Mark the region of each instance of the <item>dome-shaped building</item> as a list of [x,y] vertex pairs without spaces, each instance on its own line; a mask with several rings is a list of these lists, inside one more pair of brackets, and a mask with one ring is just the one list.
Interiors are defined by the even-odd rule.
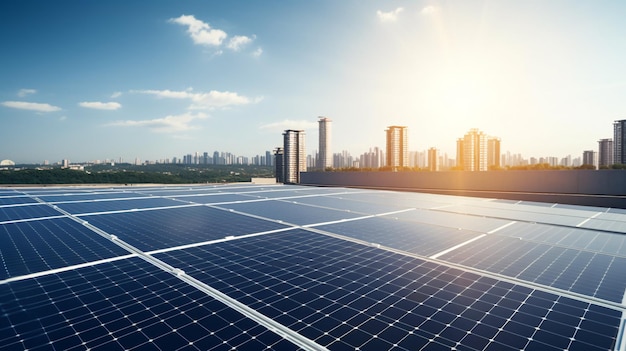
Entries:
[[10,160],[6,159],[1,161],[0,162],[0,166],[15,166],[15,162],[14,162]]

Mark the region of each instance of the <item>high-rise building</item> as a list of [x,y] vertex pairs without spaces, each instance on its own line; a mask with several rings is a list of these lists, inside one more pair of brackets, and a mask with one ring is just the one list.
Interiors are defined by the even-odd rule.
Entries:
[[386,153],[387,159],[386,166],[391,167],[394,171],[403,167],[409,167],[408,147],[407,126],[389,126],[386,130]]
[[464,156],[464,138],[458,138],[456,144],[457,157],[456,158],[456,166],[459,170],[463,170],[464,168],[464,161],[465,163]]
[[283,148],[281,147],[276,147],[274,150],[274,158],[275,172],[276,182],[279,183],[284,183],[284,170],[283,163],[284,157]]
[[361,168],[370,168],[375,169],[379,168],[383,165],[384,157],[384,153],[377,147],[372,148],[367,152],[363,154],[359,157],[359,164]]
[[501,143],[500,139],[492,137],[487,140],[487,162],[488,168],[495,168],[497,169],[501,167],[500,143]]
[[319,117],[318,123],[319,125],[319,155],[317,161],[318,163],[317,168],[323,171],[327,168],[333,167],[333,157],[331,147],[331,142],[332,120],[328,118],[324,117]]
[[284,178],[285,183],[300,183],[300,173],[307,171],[306,160],[305,137],[305,130],[286,130],[283,134],[284,140],[283,150],[284,154],[283,158]]
[[268,166],[272,166],[273,164],[272,160],[271,153],[270,151],[266,151],[265,156],[265,165]]
[[488,157],[487,153],[488,149],[487,136],[482,132],[477,129],[471,129],[463,138],[457,140],[457,166],[462,167],[463,170],[468,171],[488,171]]
[[[599,145],[598,156],[598,167],[607,167],[613,164],[621,163],[618,158],[613,152],[617,153],[617,147],[614,146],[615,142],[609,138],[607,139],[602,139],[598,141]],[[614,135],[617,137],[617,130]]]
[[439,151],[435,148],[433,147],[428,150],[428,167],[429,171],[439,171],[440,169],[439,155]]
[[614,158],[612,164],[626,164],[626,120],[619,120],[614,122],[613,155]]
[[582,164],[585,165],[593,165],[596,169],[597,167],[597,152],[596,152],[592,150],[585,150],[583,153]]

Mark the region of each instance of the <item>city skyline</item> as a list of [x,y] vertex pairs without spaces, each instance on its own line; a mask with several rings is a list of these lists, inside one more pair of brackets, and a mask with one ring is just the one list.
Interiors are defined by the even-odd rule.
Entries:
[[[4,132],[0,142],[0,158],[28,164],[67,159],[82,161],[111,158],[156,160],[213,148],[248,156],[280,145],[276,135],[286,129],[305,130],[311,140],[317,140],[316,116],[327,116],[334,121],[334,149],[360,153],[385,144],[384,127],[394,124],[409,126],[409,150],[425,150],[435,146],[443,154],[454,155],[454,139],[476,126],[502,138],[503,149],[526,155],[581,155],[583,150],[596,149],[598,140],[612,137],[611,122],[625,118],[623,98],[626,87],[626,73],[621,68],[626,56],[622,18],[626,4],[610,1],[572,5],[568,2],[469,1],[450,3],[436,1],[396,2],[361,1],[301,3],[257,3],[158,2],[149,7],[114,0],[106,3],[71,1],[55,3],[10,0],[0,4],[0,36],[5,54],[0,65],[0,122]],[[306,154],[312,153],[317,145],[309,143]]]
[[[553,156],[525,157],[521,154],[501,151],[501,138],[486,134],[478,128],[472,128],[456,141],[456,158],[452,158],[446,153],[441,153],[437,147],[431,147],[420,151],[408,148],[407,126],[389,126],[385,129],[386,147],[385,153],[377,146],[371,147],[364,153],[354,158],[347,149],[334,153],[331,146],[332,132],[332,120],[321,115],[318,119],[319,134],[318,147],[325,152],[315,151],[308,154],[304,141],[305,130],[284,130],[283,135],[283,145],[274,148],[274,154],[267,149],[263,154],[244,156],[222,151],[214,151],[211,157],[207,151],[190,153],[154,160],[143,160],[138,157],[133,160],[126,160],[121,157],[74,162],[74,164],[131,163],[138,165],[142,164],[229,165],[251,165],[274,166],[273,161],[278,154],[282,155],[283,150],[293,149],[298,151],[289,153],[284,157],[297,157],[298,166],[291,170],[291,175],[303,171],[315,171],[323,170],[319,164],[326,164],[326,168],[342,169],[349,168],[371,168],[390,167],[395,170],[410,168],[434,170],[452,170],[481,171],[503,169],[511,167],[547,164],[552,167],[576,167],[583,166],[608,167],[614,164],[623,164],[614,154],[620,154],[619,150],[626,120],[621,120],[613,122],[615,145],[612,138],[598,140],[598,151],[583,150],[582,154],[574,157],[570,154],[562,158]],[[66,158],[51,164],[68,167],[70,160]],[[5,166],[16,165],[12,160],[5,159],[1,162]],[[35,164],[51,165],[49,160]],[[298,135],[295,139],[290,135]]]

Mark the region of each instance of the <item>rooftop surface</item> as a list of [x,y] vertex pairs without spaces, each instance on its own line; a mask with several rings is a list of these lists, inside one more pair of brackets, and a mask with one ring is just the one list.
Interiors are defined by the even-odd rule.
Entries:
[[625,349],[624,331],[626,304],[626,210],[605,208],[374,190],[273,185],[236,184],[200,186],[0,188],[0,349],[217,350],[616,350]]

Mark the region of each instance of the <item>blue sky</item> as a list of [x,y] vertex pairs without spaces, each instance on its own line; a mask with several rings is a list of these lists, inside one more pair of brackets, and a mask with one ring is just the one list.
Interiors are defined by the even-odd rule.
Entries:
[[528,156],[580,156],[583,150],[597,149],[597,139],[612,137],[612,121],[626,118],[626,25],[626,4],[622,1],[355,1],[33,1],[8,1],[0,2],[0,127],[0,158],[23,163],[55,162],[67,158],[74,162],[109,159],[156,160],[197,152],[229,151],[242,156],[255,156],[282,144],[281,133],[286,128],[306,129],[308,152],[317,149],[317,116],[327,116],[333,120],[333,152],[347,150],[355,156],[374,146],[383,147],[385,126],[406,125],[409,129],[409,149],[417,151],[435,147],[455,158],[455,140],[472,127],[501,138],[503,150]]

